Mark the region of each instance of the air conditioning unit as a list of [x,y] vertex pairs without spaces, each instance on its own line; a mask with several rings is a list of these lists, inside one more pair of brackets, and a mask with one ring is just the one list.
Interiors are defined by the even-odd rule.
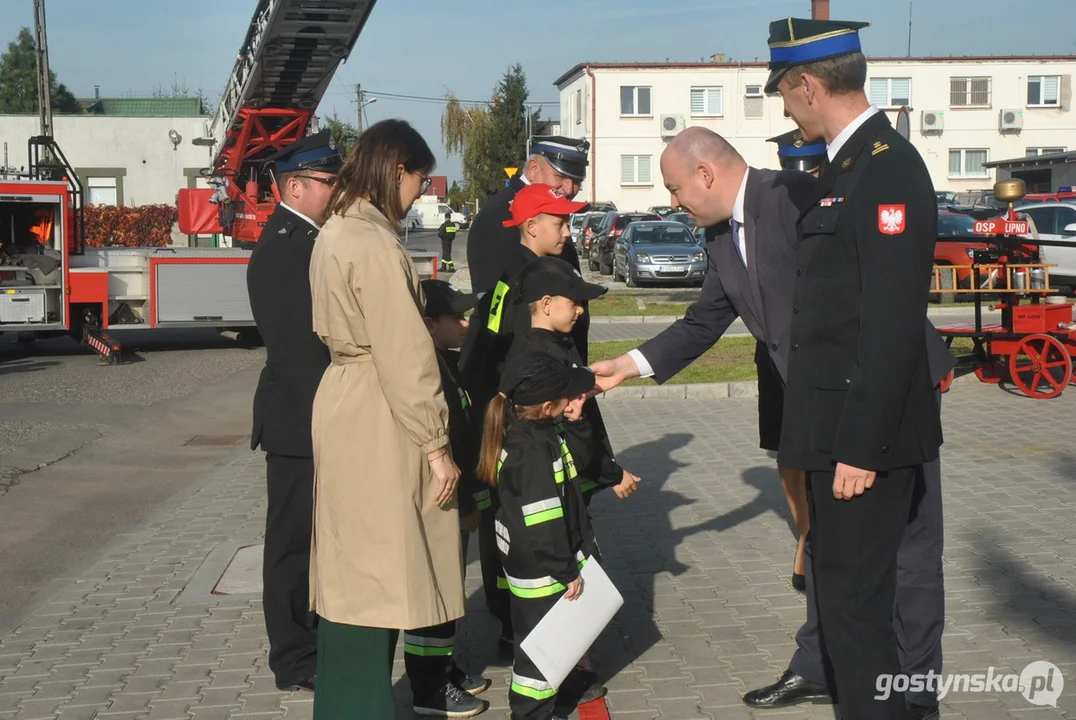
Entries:
[[921,132],[925,133],[940,132],[944,129],[944,111],[923,111],[921,118]]
[[1023,109],[1002,109],[999,114],[999,131],[1004,132],[1009,131],[1020,130],[1023,125]]
[[685,129],[685,119],[683,115],[661,115],[660,121],[661,123],[661,133],[662,137],[673,137]]

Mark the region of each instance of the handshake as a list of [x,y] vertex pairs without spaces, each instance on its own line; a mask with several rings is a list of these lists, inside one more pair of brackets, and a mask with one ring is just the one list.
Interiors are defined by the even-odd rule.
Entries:
[[635,361],[628,353],[614,359],[599,361],[592,363],[590,368],[595,375],[595,388],[590,392],[590,397],[606,392],[620,385],[626,380],[640,376],[640,370]]

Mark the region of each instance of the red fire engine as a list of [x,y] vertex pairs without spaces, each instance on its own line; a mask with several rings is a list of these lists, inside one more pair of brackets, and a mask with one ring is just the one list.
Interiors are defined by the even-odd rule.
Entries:
[[110,330],[207,327],[250,330],[254,326],[244,278],[252,247],[280,197],[262,159],[307,134],[313,114],[341,61],[348,57],[377,0],[260,0],[208,135],[194,142],[214,147],[212,166],[203,172],[212,189],[179,190],[180,231],[186,234],[221,232],[233,238],[233,248],[87,248],[82,235],[84,188],[52,136],[47,95],[42,101],[42,135],[29,139],[28,172],[11,177],[0,175],[0,331],[44,336],[72,334],[113,362],[121,362],[122,353]]

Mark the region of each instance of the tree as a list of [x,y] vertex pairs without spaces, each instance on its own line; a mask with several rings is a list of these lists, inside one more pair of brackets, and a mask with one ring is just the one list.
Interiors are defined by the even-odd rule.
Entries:
[[345,157],[358,138],[358,131],[356,127],[347,121],[340,118],[335,112],[326,119],[325,123],[336,145],[342,152]]
[[195,97],[199,99],[200,103],[200,114],[205,115],[210,115],[214,114],[216,109],[214,104],[210,102],[204,90],[200,87],[196,90],[194,95],[192,96],[188,87],[185,82],[180,83],[174,75],[173,82],[171,88],[167,89],[159,84],[153,89],[152,96],[155,98],[186,98]]
[[[520,167],[524,160],[527,137],[528,93],[525,74],[521,66],[517,64],[508,69],[493,91],[490,101],[482,106],[464,105],[452,91],[446,91],[446,107],[442,117],[442,139],[447,151],[461,156],[465,186],[470,197],[486,198],[505,185],[504,167]],[[537,121],[538,113],[531,116],[532,125]]]
[[453,209],[462,211],[464,205],[467,201],[468,196],[460,186],[457,181],[453,181],[448,191],[446,201]]
[[[0,56],[0,112],[13,114],[38,112],[36,49],[33,35],[28,27],[22,27],[19,32],[16,39],[9,43],[7,51]],[[78,113],[83,111],[75,97],[66,86],[58,82],[56,74],[50,70],[49,76],[51,91],[51,106],[54,113]]]

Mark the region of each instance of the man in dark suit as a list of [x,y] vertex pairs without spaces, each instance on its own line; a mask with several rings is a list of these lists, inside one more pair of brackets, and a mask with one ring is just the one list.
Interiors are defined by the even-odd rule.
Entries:
[[[751,169],[723,140],[705,129],[688,129],[671,144],[662,159],[662,172],[675,200],[703,223],[715,223],[707,232],[710,242],[710,266],[700,297],[680,320],[636,350],[617,359],[593,364],[600,385],[607,391],[629,377],[652,375],[658,383],[664,383],[715,344],[738,316],[769,354],[758,353],[760,402],[765,390],[771,399],[760,403],[760,434],[764,446],[781,435],[781,417],[774,418],[774,409],[782,406],[789,354],[793,305],[791,291],[796,279],[799,234],[796,227],[800,212],[816,195],[816,180],[804,172]],[[929,492],[921,492],[917,511],[910,514],[904,541],[897,612],[907,672],[941,671],[940,642],[944,595],[940,574],[941,553],[940,464],[936,461],[928,467]],[[779,707],[805,701],[826,701],[830,699],[811,568],[811,542],[806,543],[807,621],[797,635],[798,650],[779,683],[748,694],[747,703],[754,707]],[[938,383],[954,365],[953,357],[923,312],[921,323],[930,353],[932,378]],[[737,239],[743,241],[743,256],[732,237],[730,217],[740,216]]]
[[[893,619],[899,551],[926,464],[938,458],[943,435],[922,325],[927,308],[938,212],[930,175],[918,153],[867,100],[864,91],[867,69],[857,33],[862,23],[787,18],[770,24],[771,74],[765,90],[782,94],[786,110],[807,138],[826,141],[831,162],[821,174],[813,205],[801,215],[788,374],[779,462],[808,471],[812,547],[819,616],[843,717],[885,720],[909,717],[909,709],[899,693],[878,700],[878,677],[902,673]],[[910,708],[915,717],[932,717],[932,708]]]
[[275,180],[282,200],[266,224],[250,258],[247,275],[248,292],[255,322],[266,346],[267,358],[254,397],[251,448],[265,450],[268,501],[263,562],[263,609],[270,646],[269,664],[280,690],[313,689],[316,666],[316,617],[309,609],[309,567],[312,524],[314,468],[311,433],[312,403],[321,378],[330,361],[328,349],[313,332],[309,264],[316,238],[327,217],[332,190],[343,162],[327,130],[287,146],[269,160],[275,161]]

